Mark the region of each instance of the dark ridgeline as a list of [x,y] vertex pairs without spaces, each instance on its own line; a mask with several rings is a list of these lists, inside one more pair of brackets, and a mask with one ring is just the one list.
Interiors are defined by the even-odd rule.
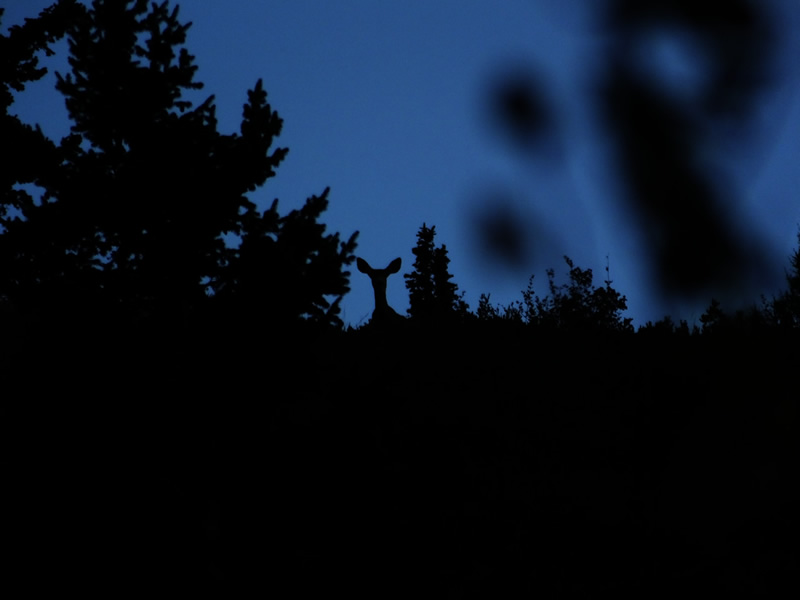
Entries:
[[[219,135],[210,99],[193,109],[181,92],[195,87],[191,57],[181,50],[187,29],[164,4],[97,2],[91,8],[64,1],[0,39],[3,111],[0,144],[7,159],[0,190],[0,281],[6,506],[5,539],[15,559],[8,567],[32,588],[191,593],[223,597],[259,594],[295,597],[340,591],[356,597],[476,597],[574,594],[738,591],[775,596],[798,582],[797,393],[800,260],[791,256],[787,291],[749,311],[725,312],[726,305],[713,299],[698,327],[666,318],[633,331],[624,296],[565,257],[568,273],[563,284],[550,269],[543,297],[530,284],[516,304],[494,307],[485,294],[472,314],[450,273],[446,247],[434,245],[435,226],[418,230],[413,272],[404,275],[409,294],[409,317],[398,316],[385,299],[387,277],[401,269],[399,258],[380,270],[356,261],[373,282],[376,308],[371,326],[344,330],[338,301],[347,291],[356,235],[343,242],[318,221],[327,207],[328,190],[283,217],[274,203],[263,213],[246,197],[272,176],[287,150],[268,150],[281,129],[260,82],[249,93],[240,135]],[[34,55],[64,34],[72,41],[73,73],[58,79],[74,124],[72,136],[57,144],[10,115],[11,92],[42,76]],[[662,228],[667,249],[653,249],[668,263],[674,223],[654,209],[651,227]],[[638,4],[613,2],[615,23],[641,22]],[[535,131],[535,118],[524,115],[524,93],[512,89],[511,109]],[[32,183],[45,191],[40,200],[18,185]],[[240,244],[225,244],[227,233],[237,234]],[[388,319],[403,327],[375,327]]]

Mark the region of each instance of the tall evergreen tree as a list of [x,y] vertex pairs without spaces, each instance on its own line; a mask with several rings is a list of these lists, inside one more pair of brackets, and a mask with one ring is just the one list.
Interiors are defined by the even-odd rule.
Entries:
[[246,318],[281,326],[299,318],[316,324],[341,328],[344,324],[339,316],[341,299],[349,290],[349,272],[342,269],[354,260],[357,232],[346,241],[341,241],[338,233],[325,234],[325,226],[317,221],[329,204],[327,187],[321,195],[309,198],[303,207],[284,216],[279,216],[277,199],[263,215],[253,215],[245,225],[241,244],[238,248],[231,250],[230,259],[213,282],[214,295],[220,307],[233,308]]
[[791,309],[795,319],[795,324],[800,324],[800,230],[797,235],[798,241],[798,245],[790,259],[790,270],[787,274],[787,281],[789,285],[787,294],[791,300]]
[[468,307],[459,294],[457,285],[450,280],[454,277],[449,271],[450,261],[445,244],[437,248],[434,243],[435,233],[435,226],[428,227],[424,222],[417,234],[417,244],[412,250],[415,257],[413,272],[404,274],[409,292],[409,315],[413,318],[426,321],[446,319],[458,314],[466,313]]
[[417,245],[412,249],[415,259],[413,264],[414,270],[403,275],[406,281],[406,287],[409,292],[409,315],[414,318],[422,317],[430,308],[434,294],[433,272],[434,266],[434,247],[435,226],[430,228],[423,224],[417,233]]
[[[147,0],[96,0],[66,25],[70,43],[71,74],[58,75],[57,89],[64,95],[73,131],[54,151],[56,168],[44,170],[35,177],[46,191],[40,203],[29,200],[19,207],[22,218],[6,223],[0,239],[0,294],[23,300],[22,304],[50,311],[55,307],[119,310],[175,315],[206,303],[209,297],[242,280],[244,264],[253,266],[249,279],[261,277],[274,298],[286,292],[281,274],[297,267],[295,286],[305,290],[303,298],[316,297],[316,302],[284,302],[275,320],[319,318],[334,322],[339,302],[323,299],[330,295],[340,298],[347,290],[347,272],[342,269],[353,260],[354,236],[344,244],[315,222],[327,205],[327,193],[311,199],[303,210],[282,219],[274,206],[262,214],[248,195],[272,177],[288,150],[271,146],[281,131],[282,120],[269,104],[261,80],[248,93],[239,134],[219,134],[212,95],[195,107],[187,95],[203,87],[194,78],[197,67],[184,45],[189,27],[178,20],[178,8],[170,9],[167,2],[148,5]],[[288,238],[282,244],[305,256],[285,265],[281,255],[257,266],[242,257],[255,245],[228,246],[224,238],[233,233],[246,240],[252,237]],[[226,274],[236,263],[237,275]]]
[[[39,183],[58,163],[56,145],[43,134],[40,128],[22,123],[16,115],[8,113],[14,101],[13,92],[23,92],[27,84],[41,79],[48,70],[39,66],[38,52],[43,52],[48,56],[53,55],[52,44],[64,36],[68,29],[83,12],[83,6],[72,0],[61,0],[56,4],[47,9],[36,19],[28,19],[24,25],[15,25],[10,28],[8,35],[0,35],[0,153],[3,157],[3,167],[0,171],[0,234],[14,228],[20,216],[29,213],[34,203],[33,196],[22,186]],[[8,270],[10,264],[0,264],[0,273]],[[0,21],[5,10],[0,7]]]
[[782,293],[769,304],[766,311],[770,321],[779,327],[791,329],[800,328],[800,229],[797,234],[798,246],[790,257],[790,268],[786,274],[788,289]]

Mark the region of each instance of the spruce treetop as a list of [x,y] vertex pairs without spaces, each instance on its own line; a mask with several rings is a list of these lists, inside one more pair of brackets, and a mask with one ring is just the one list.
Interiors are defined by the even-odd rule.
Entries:
[[409,292],[409,316],[424,321],[447,319],[459,313],[466,313],[467,307],[458,293],[458,286],[450,280],[454,277],[449,271],[449,259],[446,246],[436,247],[434,242],[435,236],[435,226],[428,227],[424,222],[417,234],[417,245],[411,250],[415,257],[413,272],[404,274]]

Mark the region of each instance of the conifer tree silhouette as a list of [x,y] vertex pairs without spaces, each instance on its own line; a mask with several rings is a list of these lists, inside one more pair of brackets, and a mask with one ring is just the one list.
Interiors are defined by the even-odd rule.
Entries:
[[404,275],[409,293],[409,314],[412,318],[425,321],[448,319],[458,314],[466,314],[468,307],[459,294],[457,284],[451,281],[453,275],[448,271],[449,259],[446,246],[436,247],[434,243],[435,233],[435,226],[428,227],[424,222],[417,234],[417,244],[412,250],[415,257],[414,271]]
[[282,217],[277,212],[277,199],[263,215],[252,214],[244,225],[241,246],[230,251],[230,258],[213,281],[215,299],[226,309],[234,308],[248,318],[255,318],[262,324],[283,326],[301,320],[320,325],[341,328],[345,325],[339,316],[341,299],[349,290],[349,272],[342,269],[353,262],[358,232],[353,233],[347,241],[341,241],[338,233],[325,234],[325,226],[317,221],[328,205],[329,187],[320,195],[309,198],[304,206]]
[[[278,216],[276,204],[262,214],[248,195],[273,176],[289,150],[272,146],[282,127],[282,120],[269,104],[261,80],[248,92],[239,133],[227,135],[218,132],[213,95],[195,106],[186,94],[200,89],[193,57],[184,46],[189,26],[178,19],[178,8],[170,9],[167,3],[95,1],[89,9],[68,11],[72,1],[32,22],[23,32],[43,31],[34,42],[19,41],[16,66],[3,80],[13,87],[38,76],[30,51],[49,41],[50,30],[69,34],[71,73],[58,75],[56,88],[64,95],[73,133],[57,147],[37,131],[24,134],[42,156],[33,162],[37,172],[27,174],[19,164],[11,174],[11,184],[35,180],[46,190],[40,202],[19,195],[2,197],[1,218],[12,205],[23,218],[4,222],[0,238],[0,294],[47,313],[58,307],[93,314],[112,311],[116,314],[186,314],[218,294],[244,302],[244,293],[232,293],[239,283],[248,289],[270,288],[270,299],[283,298],[261,309],[263,315],[277,310],[273,320],[309,319],[338,324],[338,298],[347,291],[347,272],[342,269],[354,259],[355,233],[346,243],[327,235],[317,220],[327,206],[327,191],[308,200],[306,207],[285,217]],[[231,233],[244,240],[240,248],[227,245],[224,238]],[[277,253],[264,250],[274,241]]]
[[[0,34],[0,141],[0,150],[4,163],[0,173],[0,274],[0,297],[8,298],[11,291],[19,291],[19,285],[35,276],[30,272],[38,267],[26,250],[41,240],[32,240],[22,221],[30,218],[36,207],[35,199],[23,186],[28,183],[41,185],[52,177],[60,159],[56,145],[44,135],[39,127],[32,127],[21,122],[17,116],[8,112],[14,101],[12,91],[23,92],[27,83],[40,80],[48,70],[39,66],[38,52],[43,52],[48,56],[54,55],[50,46],[65,35],[84,12],[84,6],[70,0],[62,0],[41,13],[38,18],[26,20],[25,25],[12,25],[7,36]],[[0,8],[0,20],[5,9]]]
[[774,325],[784,329],[793,329],[800,328],[800,230],[797,231],[798,246],[790,257],[790,268],[786,273],[787,289],[767,304],[766,309],[768,319]]
[[787,319],[795,328],[800,327],[800,232],[798,232],[798,246],[790,258],[790,269],[786,276],[788,285],[788,289],[784,296],[784,300],[786,304]]

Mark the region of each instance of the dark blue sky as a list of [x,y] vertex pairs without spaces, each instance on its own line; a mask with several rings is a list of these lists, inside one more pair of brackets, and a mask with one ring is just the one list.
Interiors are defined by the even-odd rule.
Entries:
[[[660,301],[649,286],[640,230],[623,209],[617,165],[610,159],[609,132],[603,129],[590,98],[608,38],[587,10],[602,3],[570,3],[553,0],[453,1],[408,0],[403,2],[282,0],[187,0],[179,3],[181,20],[194,22],[186,44],[198,64],[197,80],[206,83],[197,100],[214,93],[221,132],[237,132],[247,91],[261,77],[271,103],[285,121],[278,145],[291,149],[278,174],[252,196],[263,207],[279,197],[281,213],[301,205],[306,197],[331,186],[331,205],[323,219],[331,231],[360,232],[357,254],[378,268],[400,255],[404,274],[412,269],[415,235],[422,222],[436,226],[438,243],[446,243],[455,280],[473,310],[481,293],[491,293],[494,302],[518,300],[532,273],[536,292],[546,293],[546,267],[564,273],[563,253],[581,266],[593,268],[600,284],[608,255],[615,287],[629,298],[629,313],[637,325],[667,314],[694,321],[709,302],[689,307]],[[709,160],[738,198],[730,207],[750,234],[765,244],[775,272],[764,273],[765,293],[783,286],[782,271],[795,244],[800,215],[797,191],[800,187],[800,70],[796,63],[800,42],[800,5],[793,0],[772,0],[777,25],[773,85],[763,94],[750,124],[708,148]],[[486,117],[490,84],[506,72],[536,72],[551,116],[546,145],[520,153]],[[485,210],[487,198],[500,199],[527,233],[526,261],[516,270],[482,258],[483,252],[475,242],[474,215]],[[689,95],[703,81],[702,57],[684,40],[664,35],[642,46],[642,63],[674,93]],[[66,110],[49,77],[20,94],[12,110],[56,139],[67,132]],[[345,321],[356,325],[369,317],[373,306],[370,283],[353,265],[352,291],[342,303]],[[49,0],[2,0],[4,30],[49,5]],[[408,297],[401,274],[389,279],[388,302],[401,313],[408,307]],[[64,71],[64,54],[43,64]]]

